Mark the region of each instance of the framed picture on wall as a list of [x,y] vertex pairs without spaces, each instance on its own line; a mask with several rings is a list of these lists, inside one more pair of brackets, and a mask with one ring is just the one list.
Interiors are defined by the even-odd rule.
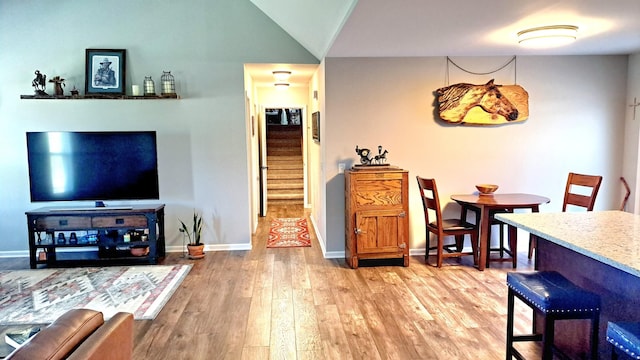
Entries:
[[126,50],[122,49],[86,49],[85,93],[85,95],[99,94],[120,95],[125,95]]
[[314,141],[319,142],[320,142],[320,113],[321,112],[317,111],[313,113],[312,114],[312,136]]

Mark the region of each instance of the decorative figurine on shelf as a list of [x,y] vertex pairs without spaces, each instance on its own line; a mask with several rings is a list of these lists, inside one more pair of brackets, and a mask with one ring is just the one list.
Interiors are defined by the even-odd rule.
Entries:
[[64,95],[62,86],[66,86],[64,82],[66,80],[58,76],[56,76],[49,80],[50,83],[54,83],[54,94],[57,96],[62,96]]
[[45,96],[49,95],[45,92],[46,84],[46,75],[41,73],[39,70],[36,70],[35,73],[36,76],[32,82],[32,86],[34,87],[35,93],[37,95]]
[[371,162],[371,158],[369,157],[371,150],[366,148],[362,149],[361,150],[357,144],[355,150],[360,157],[360,160],[361,164],[365,165],[369,165]]
[[386,150],[382,151],[383,150],[382,146],[378,146],[378,156],[377,154],[374,158],[374,161],[378,164],[384,164],[386,161],[386,154],[389,152],[385,149]]
[[76,87],[75,84],[73,88],[71,91],[70,90],[72,96],[75,97],[79,96],[79,91]]
[[386,165],[386,155],[388,154],[388,150],[383,150],[383,146],[378,146],[378,154],[371,158],[371,150],[366,148],[359,148],[359,146],[356,146],[355,151],[360,156],[360,160],[361,164],[366,166],[373,165]]

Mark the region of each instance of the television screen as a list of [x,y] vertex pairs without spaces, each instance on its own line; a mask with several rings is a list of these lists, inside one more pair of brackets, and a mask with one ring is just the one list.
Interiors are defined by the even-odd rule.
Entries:
[[154,131],[138,131],[136,132],[27,132],[27,140],[28,160],[31,202],[84,200],[130,200],[159,199],[156,134]]

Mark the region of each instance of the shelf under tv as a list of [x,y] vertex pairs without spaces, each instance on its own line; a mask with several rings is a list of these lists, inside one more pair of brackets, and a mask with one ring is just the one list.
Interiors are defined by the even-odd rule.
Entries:
[[[165,255],[164,214],[164,204],[136,204],[125,210],[114,211],[113,207],[92,208],[84,211],[74,211],[67,208],[46,207],[26,212],[29,232],[29,244],[30,266],[34,269],[41,265],[56,267],[80,265],[89,266],[100,266],[110,264],[138,264],[142,263],[155,264]],[[148,254],[143,256],[133,256],[131,247],[148,247]],[[73,232],[87,232],[86,237],[78,233],[77,243],[70,243],[69,238]],[[87,243],[90,230],[97,238]],[[126,234],[131,234],[131,240],[124,240]],[[57,242],[62,239],[62,243]]]
[[122,95],[111,95],[101,94],[99,95],[20,95],[20,99],[31,99],[54,100],[85,100],[89,99],[100,100],[153,100],[176,99],[182,98],[176,94],[136,96]]

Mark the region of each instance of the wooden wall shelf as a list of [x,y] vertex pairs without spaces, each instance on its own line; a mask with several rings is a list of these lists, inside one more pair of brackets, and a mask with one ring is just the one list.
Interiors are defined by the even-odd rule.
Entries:
[[55,95],[20,95],[20,99],[31,99],[58,100],[84,100],[88,99],[109,100],[153,100],[176,99],[180,99],[179,95],[167,95],[145,96],[114,95],[80,95],[76,96],[68,95],[63,95],[59,96]]

